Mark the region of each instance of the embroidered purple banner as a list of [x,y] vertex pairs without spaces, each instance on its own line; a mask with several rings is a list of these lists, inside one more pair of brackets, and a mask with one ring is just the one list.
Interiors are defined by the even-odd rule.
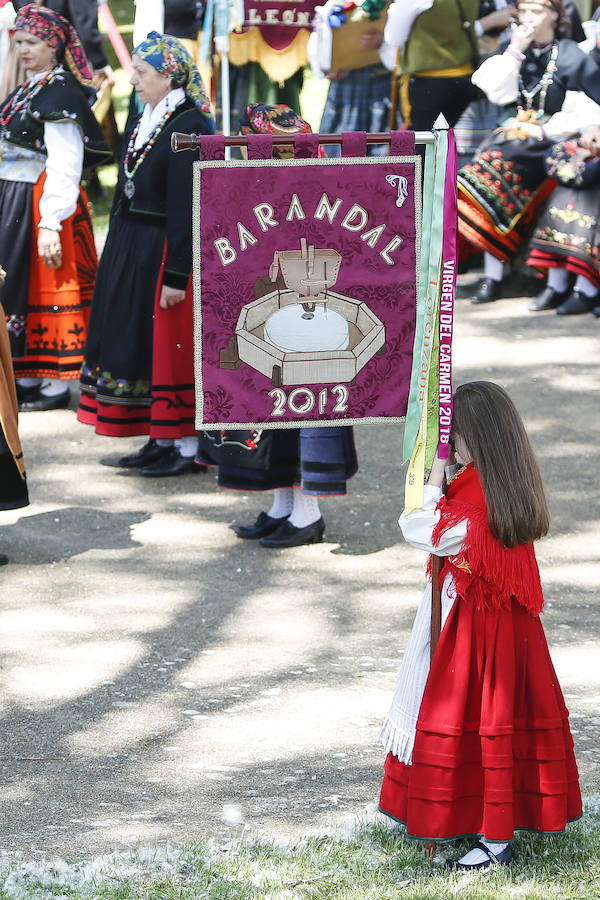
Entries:
[[416,211],[421,209],[419,157],[405,156],[388,157],[196,162],[194,190],[194,245],[197,428],[248,426],[290,427],[298,424],[401,420],[406,412],[410,383],[415,325],[417,260],[420,225]]

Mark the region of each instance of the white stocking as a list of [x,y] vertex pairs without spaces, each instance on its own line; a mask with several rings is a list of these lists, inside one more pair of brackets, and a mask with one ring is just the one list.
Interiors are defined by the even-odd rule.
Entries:
[[57,396],[68,393],[69,389],[68,385],[66,382],[59,379],[49,379],[44,381],[41,387],[41,394],[48,397]]
[[583,275],[579,274],[575,282],[574,290],[581,292],[588,298],[595,297],[598,293],[597,287],[587,278]]
[[289,520],[292,525],[298,528],[303,528],[317,521],[321,518],[318,497],[311,495],[303,494],[301,488],[293,488],[293,509]]
[[568,272],[563,268],[549,268],[547,278],[547,287],[551,288],[560,293],[565,292],[568,286]]
[[495,281],[499,282],[502,281],[503,275],[504,265],[503,261],[496,258],[486,251],[484,254],[484,276],[491,278]]
[[274,490],[273,502],[267,514],[272,518],[284,518],[290,515],[293,505],[293,488],[279,488]]
[[198,441],[197,436],[186,436],[175,440],[174,444],[183,458],[191,458],[195,456]]

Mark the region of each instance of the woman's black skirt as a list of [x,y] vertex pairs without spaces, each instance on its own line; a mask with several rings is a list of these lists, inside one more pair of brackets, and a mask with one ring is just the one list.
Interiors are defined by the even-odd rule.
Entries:
[[165,236],[163,227],[133,222],[115,216],[112,221],[100,263],[94,292],[84,361],[81,377],[81,388],[94,394],[99,402],[137,406],[150,406],[151,397],[154,301],[163,252]]
[[29,505],[29,500],[26,480],[21,477],[12,454],[6,441],[2,427],[0,425],[0,510],[16,509]]
[[218,486],[245,491],[262,491],[286,487],[301,486],[303,493],[319,496],[345,495],[347,480],[357,472],[358,464],[352,426],[336,426],[332,427],[251,431],[200,432],[197,461],[218,466]]
[[33,184],[0,179],[0,263],[6,272],[6,282],[0,289],[0,301],[4,307],[7,317],[7,322],[13,357],[22,357],[25,351],[26,327],[30,274],[30,261],[33,211]]

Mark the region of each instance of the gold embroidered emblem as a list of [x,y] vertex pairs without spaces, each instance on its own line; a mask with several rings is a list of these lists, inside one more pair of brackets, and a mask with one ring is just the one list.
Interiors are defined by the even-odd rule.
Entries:
[[462,554],[452,557],[451,556],[450,561],[456,568],[461,569],[472,575],[472,572],[468,563]]

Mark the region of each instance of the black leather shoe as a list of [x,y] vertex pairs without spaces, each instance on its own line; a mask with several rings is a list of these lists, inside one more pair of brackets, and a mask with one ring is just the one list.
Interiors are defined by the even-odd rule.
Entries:
[[478,841],[472,849],[476,848],[482,850],[488,858],[486,861],[471,865],[463,863],[459,861],[447,861],[446,867],[454,870],[471,871],[486,869],[498,865],[508,865],[514,860],[514,854],[510,844],[500,853],[496,855],[484,844]]
[[501,283],[490,277],[483,277],[479,283],[476,292],[471,298],[472,304],[482,304],[496,301],[501,295]]
[[[145,445],[140,450],[135,453],[123,456],[117,460],[116,465],[123,468],[138,468],[148,466],[156,461],[166,454],[173,446],[159,446],[155,439],[149,439]],[[105,464],[113,464],[108,462]]]
[[0,554],[0,566],[7,565],[9,561],[8,557],[4,554]]
[[182,456],[178,449],[173,446],[165,449],[168,451],[152,464],[139,469],[139,474],[143,476],[152,477],[163,477],[180,475],[184,474],[205,472],[208,467],[196,464],[193,457],[186,457]]
[[574,290],[562,304],[556,308],[557,315],[576,315],[591,312],[598,303],[598,295],[590,298],[580,291]]
[[50,396],[43,394],[41,389],[41,385],[37,385],[30,387],[22,387],[17,383],[17,389],[18,405],[19,411],[42,411],[66,408],[69,406],[70,398],[70,392],[68,386],[64,392]]
[[594,316],[597,318],[600,318],[600,306],[595,306],[592,311]]
[[233,529],[237,536],[244,539],[258,539],[271,534],[289,517],[270,517],[266,512],[261,512],[254,523],[248,526],[240,525],[234,525]]
[[313,543],[317,543],[322,541],[325,529],[325,524],[322,517],[309,525],[302,528],[298,528],[294,526],[286,519],[271,535],[260,538],[260,544],[265,547],[276,548],[282,548],[293,547]]
[[569,294],[568,290],[560,292],[551,287],[546,286],[528,306],[528,311],[545,311],[555,309],[567,300]]

